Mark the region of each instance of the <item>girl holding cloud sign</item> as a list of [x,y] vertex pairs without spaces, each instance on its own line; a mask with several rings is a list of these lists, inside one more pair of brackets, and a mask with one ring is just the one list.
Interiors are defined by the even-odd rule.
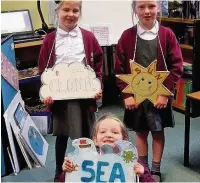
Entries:
[[[92,33],[81,28],[76,25],[81,15],[82,5],[82,1],[70,1],[66,0],[64,1],[56,1],[57,5],[56,11],[58,20],[58,25],[57,30],[49,34],[44,38],[40,53],[39,58],[38,64],[40,73],[44,72],[46,68],[51,68],[57,64],[63,62],[65,62],[69,64],[73,62],[80,62],[91,67],[95,72],[98,79],[102,82],[102,69],[103,57],[102,50],[95,37]],[[55,147],[56,161],[56,172],[55,176],[54,181],[58,181],[58,179],[62,171],[62,165],[64,158],[67,145],[68,137],[71,137],[72,139],[82,137],[89,137],[91,127],[95,119],[94,113],[97,109],[95,100],[99,99],[103,95],[100,91],[91,99],[62,100],[53,100],[51,96],[44,98],[43,101],[46,105],[51,111],[53,116],[53,134],[57,136],[56,141]]]

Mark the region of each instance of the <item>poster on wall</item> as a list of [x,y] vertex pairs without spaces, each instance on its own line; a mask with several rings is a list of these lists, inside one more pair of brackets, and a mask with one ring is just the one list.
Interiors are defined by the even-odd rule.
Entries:
[[4,79],[13,87],[18,91],[19,89],[18,72],[18,71],[12,64],[9,60],[4,53],[1,52],[1,74]]

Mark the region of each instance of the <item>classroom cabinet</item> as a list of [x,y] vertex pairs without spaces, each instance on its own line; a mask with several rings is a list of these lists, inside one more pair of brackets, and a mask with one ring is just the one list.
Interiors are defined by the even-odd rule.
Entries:
[[41,85],[40,81],[40,77],[38,71],[38,60],[40,49],[42,44],[42,40],[38,40],[40,41],[34,41],[22,43],[15,44],[15,53],[17,65],[17,68],[19,72],[19,88],[21,92],[22,97],[25,102],[26,106],[26,108],[30,113],[37,112],[41,112],[45,110],[44,106],[41,102],[39,96],[39,90]]

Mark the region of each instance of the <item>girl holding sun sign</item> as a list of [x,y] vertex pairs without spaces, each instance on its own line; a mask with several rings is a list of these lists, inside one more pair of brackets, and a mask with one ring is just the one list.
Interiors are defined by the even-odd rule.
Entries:
[[[174,88],[183,71],[183,61],[179,45],[173,32],[168,28],[161,26],[156,19],[158,9],[159,1],[150,1],[152,0],[144,1],[138,0],[132,2],[132,8],[139,20],[136,25],[124,31],[118,43],[116,53],[115,73],[118,75],[131,73],[137,77],[137,74],[143,70],[133,70],[131,65],[136,65],[135,69],[139,65],[144,69],[153,66],[154,71],[169,71],[169,75],[163,79],[163,85],[169,92],[174,93]],[[150,130],[153,138],[152,150],[153,148],[153,156],[151,172],[157,182],[160,182],[161,175],[160,170],[160,165],[163,152],[165,139],[164,134],[164,127],[174,127],[174,123],[171,104],[171,97],[164,95],[158,95],[154,104],[147,99],[139,104],[136,99],[131,90],[127,88],[126,80],[123,81],[118,78],[117,84],[121,91],[126,88],[126,93],[122,94],[124,99],[125,109],[124,121],[127,126],[135,131],[136,131],[136,144],[140,158],[148,167],[148,145],[147,138]],[[150,77],[140,77],[142,83]],[[140,88],[143,89],[149,84],[153,84],[149,82],[145,85]],[[139,83],[139,79],[135,84],[133,83],[132,88],[136,87],[136,83]],[[131,60],[136,63],[128,63]],[[152,62],[156,60],[158,62]]]

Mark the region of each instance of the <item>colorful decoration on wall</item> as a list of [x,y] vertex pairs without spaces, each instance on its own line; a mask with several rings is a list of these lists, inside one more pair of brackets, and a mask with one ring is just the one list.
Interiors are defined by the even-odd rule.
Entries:
[[6,56],[1,52],[1,74],[6,81],[11,85],[18,91],[19,89],[18,72],[18,71],[12,64]]

